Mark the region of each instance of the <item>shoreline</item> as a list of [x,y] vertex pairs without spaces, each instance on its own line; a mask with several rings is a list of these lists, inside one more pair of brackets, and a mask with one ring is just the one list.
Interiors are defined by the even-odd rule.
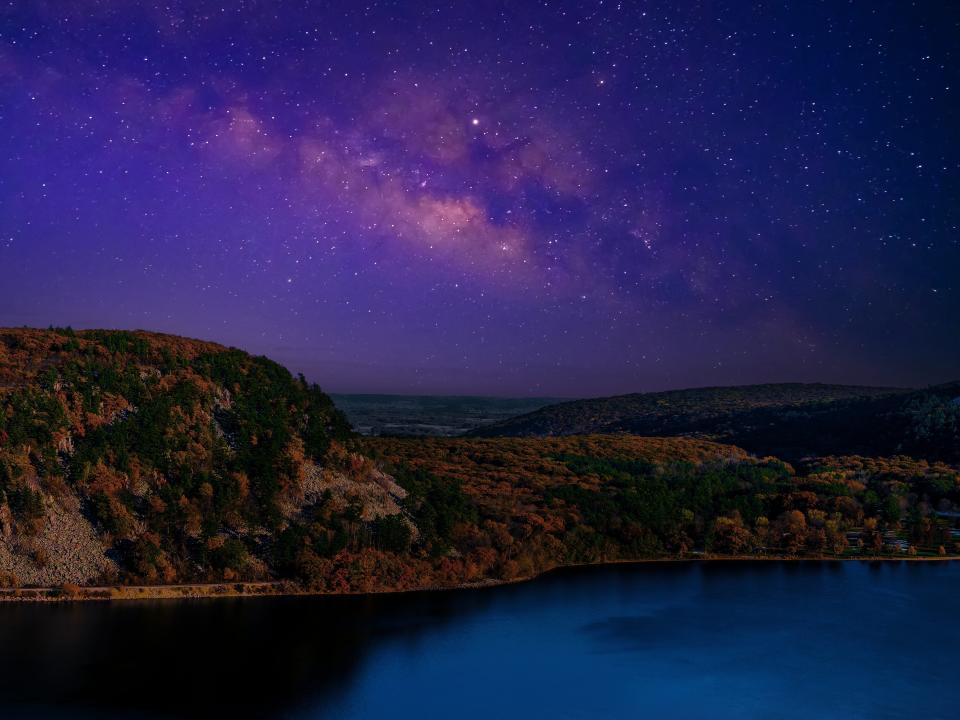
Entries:
[[619,565],[635,565],[659,563],[766,562],[794,563],[807,562],[947,562],[960,561],[960,555],[934,556],[829,556],[813,557],[791,556],[734,556],[713,555],[701,556],[620,559],[595,562],[562,564],[547,569],[528,577],[520,577],[507,580],[493,578],[459,585],[339,592],[316,591],[304,588],[289,580],[246,582],[192,583],[169,585],[131,585],[0,588],[0,603],[122,602],[144,600],[183,600],[231,598],[296,597],[355,597],[426,592],[446,592],[497,587],[528,582],[552,573],[568,570]]

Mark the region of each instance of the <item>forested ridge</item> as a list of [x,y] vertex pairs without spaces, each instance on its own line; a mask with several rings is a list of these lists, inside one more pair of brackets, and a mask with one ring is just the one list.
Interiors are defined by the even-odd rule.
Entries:
[[481,437],[541,437],[606,433],[625,433],[655,436],[696,436],[737,445],[757,454],[776,455],[793,460],[812,455],[857,454],[876,456],[902,454],[960,463],[960,383],[954,382],[917,390],[876,387],[793,383],[692,389],[636,394],[564,402],[474,430],[469,435]]
[[[957,553],[960,475],[948,459],[951,415],[935,416],[924,436],[932,452],[918,456],[869,457],[838,453],[787,461],[703,438],[594,435],[545,438],[359,438],[323,391],[270,360],[213,344],[149,332],[0,329],[0,587],[66,587],[200,583],[281,583],[288,591],[347,592],[443,587],[526,578],[564,564],[643,559],[715,556],[805,557],[946,556]],[[877,399],[884,400],[916,396],[878,391]]]

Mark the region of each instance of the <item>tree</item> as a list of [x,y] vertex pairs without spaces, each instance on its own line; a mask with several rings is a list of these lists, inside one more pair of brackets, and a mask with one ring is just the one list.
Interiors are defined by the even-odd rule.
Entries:
[[802,511],[796,510],[790,510],[782,514],[780,518],[781,535],[783,544],[786,550],[792,554],[796,554],[804,545],[806,538],[806,519]]
[[404,553],[409,550],[412,539],[412,534],[409,524],[401,514],[381,517],[373,522],[373,533],[375,541],[379,548],[396,553]]
[[736,555],[751,547],[753,538],[749,530],[743,526],[739,513],[731,517],[719,517],[715,522],[713,536],[713,548],[716,551]]

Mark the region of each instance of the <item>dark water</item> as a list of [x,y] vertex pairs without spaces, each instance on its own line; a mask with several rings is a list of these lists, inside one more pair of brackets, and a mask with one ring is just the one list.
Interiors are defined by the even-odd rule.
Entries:
[[956,681],[960,635],[956,622],[960,563],[766,563],[664,564],[594,568],[555,573],[531,583],[495,589],[358,598],[231,600],[156,603],[0,606],[0,717],[121,717],[201,715],[208,718],[273,717],[310,718],[846,718],[960,718],[960,685]]

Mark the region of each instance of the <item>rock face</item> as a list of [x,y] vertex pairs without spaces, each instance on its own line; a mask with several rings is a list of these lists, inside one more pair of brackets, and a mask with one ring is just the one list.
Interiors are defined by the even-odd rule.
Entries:
[[364,468],[359,474],[359,478],[334,470],[324,470],[312,463],[307,469],[304,480],[304,501],[306,506],[321,500],[328,491],[335,507],[341,510],[354,503],[361,507],[360,520],[371,521],[387,516],[400,514],[402,510],[398,502],[407,497],[407,491],[400,487],[391,476],[373,467]]
[[15,541],[14,534],[0,535],[0,568],[12,574],[19,583],[25,585],[54,586],[66,583],[88,584],[105,574],[116,571],[116,565],[106,554],[107,549],[88,520],[80,513],[78,500],[74,495],[59,499],[47,498],[43,528],[36,536],[22,535]]

